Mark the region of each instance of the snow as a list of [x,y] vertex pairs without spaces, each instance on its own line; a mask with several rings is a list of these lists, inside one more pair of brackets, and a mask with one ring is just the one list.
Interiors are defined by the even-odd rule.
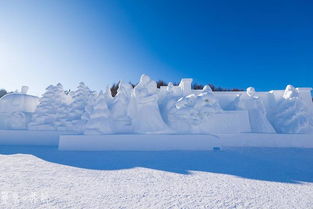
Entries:
[[133,92],[133,87],[129,84],[122,81],[119,82],[119,87],[117,91],[117,95],[116,95],[112,105],[111,111],[112,115],[112,121],[115,133],[128,133],[132,132],[132,124],[131,119],[128,112],[129,112],[131,98],[132,90]]
[[191,87],[192,79],[190,79],[184,78],[186,79],[182,79],[179,85],[180,90],[181,88],[182,95],[186,95],[191,94]]
[[57,116],[61,114],[61,118],[66,113],[67,109],[67,108],[63,106],[66,105],[67,99],[67,97],[64,92],[63,86],[60,83],[55,86],[51,85],[46,88],[46,92],[43,95],[32,117],[32,121],[28,124],[29,129],[32,130],[42,130],[53,131],[58,129],[60,125],[64,124],[60,124]]
[[273,94],[274,93],[269,93],[269,97],[271,98],[270,102],[272,103],[272,107],[275,103],[275,108],[268,112],[268,117],[271,122],[278,133],[302,133],[313,134],[313,114],[312,109],[309,109],[301,99],[299,96],[299,91],[291,85],[288,85],[286,88],[284,93],[282,97],[277,100]]
[[10,147],[0,146],[0,153],[0,208],[43,208],[137,208],[257,208],[282,208],[286,209],[303,208],[312,208],[313,198],[313,149],[262,149],[258,148],[232,149],[223,150],[219,152],[207,151],[129,152],[61,152],[52,147]]
[[154,135],[151,134],[147,135],[100,135],[91,137],[82,135],[68,135],[60,136],[59,147],[60,150],[80,150],[84,151],[123,150],[148,151],[181,150],[211,150],[215,147],[219,147],[221,145],[218,137],[214,135]]
[[22,112],[34,112],[39,102],[39,98],[34,96],[18,93],[9,93],[1,98],[0,103],[0,112],[3,113]]
[[0,130],[0,145],[17,145],[21,146],[26,145],[47,146],[58,146],[59,140],[59,135],[62,134],[66,134],[63,132],[43,131],[38,131],[18,130],[19,131],[13,130]]
[[234,108],[237,110],[247,110],[249,114],[249,120],[251,127],[251,132],[258,133],[275,133],[275,131],[270,122],[268,121],[267,116],[267,112],[265,106],[262,101],[259,97],[255,95],[255,90],[252,86],[246,89],[246,94],[240,95],[238,95],[236,99],[234,101]]
[[110,120],[110,112],[106,102],[104,93],[101,90],[95,101],[94,105],[93,110],[90,115],[90,118],[87,123],[85,128],[85,132],[83,132],[87,135],[92,134],[90,135],[97,134],[107,134],[112,133],[112,130]]
[[159,108],[158,103],[157,85],[155,81],[151,80],[150,76],[142,75],[139,82],[134,89],[131,100],[131,103],[127,114],[131,117],[132,123],[133,128],[136,133],[165,133],[170,132],[169,128],[162,118]]
[[208,85],[201,90],[191,90],[192,79],[183,79],[177,87],[171,83],[166,87],[157,90],[156,82],[146,75],[142,75],[138,84],[134,87],[121,81],[117,95],[113,98],[108,87],[105,92],[96,93],[88,88],[84,83],[80,83],[76,91],[65,93],[62,84],[48,86],[41,99],[27,94],[28,87],[23,87],[20,93],[8,94],[0,99],[0,130],[0,146],[0,208],[177,208],[313,208],[313,105],[309,88],[298,88],[288,85],[285,90],[258,92],[251,86],[244,92],[213,92]]
[[313,148],[313,144],[312,135],[308,134],[269,134],[263,133],[265,134],[257,133],[242,133],[238,134],[220,134],[216,135],[219,139],[219,144],[223,147],[257,147],[262,148],[266,147],[277,148]]
[[216,147],[224,149],[226,147],[257,147],[262,148],[266,147],[277,148],[313,148],[313,144],[312,135],[306,134],[271,134],[249,133],[240,133],[238,134],[221,134],[211,135],[207,134],[199,135],[190,135],[186,134],[182,135],[165,135],[155,134],[139,135],[135,134],[131,135],[99,135],[95,136],[77,135],[61,135],[59,141],[59,149],[62,150],[98,151],[112,150],[153,151],[180,150],[191,150],[196,151],[207,150],[211,150]]

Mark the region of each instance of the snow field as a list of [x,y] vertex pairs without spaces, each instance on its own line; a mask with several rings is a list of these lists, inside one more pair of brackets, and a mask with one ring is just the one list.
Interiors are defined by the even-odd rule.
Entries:
[[303,208],[308,209],[313,208],[313,149],[263,149],[257,148],[233,149],[226,149],[220,152],[207,151],[154,152],[59,152],[56,148],[42,147],[6,147],[0,146],[0,189],[0,208],[10,209],[15,208],[40,208],[44,209],[75,208],[132,208],[136,209],[157,208],[260,208],[282,208],[286,209]]

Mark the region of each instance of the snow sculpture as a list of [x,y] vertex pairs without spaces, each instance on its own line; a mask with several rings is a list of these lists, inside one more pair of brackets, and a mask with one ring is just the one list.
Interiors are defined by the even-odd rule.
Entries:
[[114,131],[118,133],[128,133],[132,131],[131,120],[131,119],[128,114],[128,108],[130,101],[133,88],[130,84],[120,81],[116,96],[115,95],[114,101],[112,105],[112,117],[114,125]]
[[110,86],[107,86],[104,94],[105,96],[106,101],[109,108],[110,109],[111,109],[114,101],[114,98],[113,98]]
[[175,108],[177,100],[182,97],[181,92],[181,90],[177,91],[177,86],[174,86],[172,82],[169,82],[165,89],[165,91],[159,96],[159,100],[158,100],[160,112],[163,119],[166,124],[169,124],[169,116],[168,118],[169,112],[170,112]]
[[[87,125],[86,124],[90,119],[92,117],[90,117],[94,109],[95,104],[98,94],[97,96],[96,92],[92,92],[89,97],[86,105],[84,109],[84,113],[82,114],[81,119],[83,123],[83,124]],[[83,130],[85,128],[84,126]]]
[[197,110],[193,108],[195,103],[196,97],[196,95],[192,94],[181,98],[173,104],[174,103],[169,103],[168,106],[168,123],[171,128],[179,132],[187,133],[188,132],[194,132],[193,127],[193,125],[198,125],[200,122]]
[[128,111],[130,116],[132,120],[133,127],[136,132],[143,133],[163,133],[169,131],[167,126],[164,122],[160,114],[158,103],[157,85],[155,81],[151,80],[149,76],[145,75],[141,75],[140,81],[134,89],[132,96],[131,103]]
[[173,88],[174,86],[172,82],[169,82],[167,87],[167,91],[169,94],[173,94]]
[[207,86],[204,86],[202,93],[197,96],[197,101],[194,108],[199,109],[201,117],[205,117],[213,113],[219,112],[223,111],[222,110],[218,101],[214,95],[212,90],[210,86],[209,85],[205,85]]
[[299,97],[299,91],[291,85],[288,85],[286,88],[284,93],[281,99],[277,102],[275,110],[270,114],[270,118],[273,125],[278,133],[313,133],[313,117],[311,112],[307,108],[303,102]]
[[58,118],[62,125],[57,129],[61,130],[65,129],[66,130],[70,130],[80,132],[82,132],[85,124],[85,121],[81,120],[81,118],[85,111],[86,106],[90,96],[91,96],[92,92],[83,82],[80,82],[78,86],[76,91],[73,92],[72,97],[72,102],[67,108],[64,104],[61,112],[62,116],[61,114]]
[[187,95],[191,94],[191,87],[192,79],[187,78],[185,79],[181,79],[181,81],[179,85],[180,88],[182,93],[184,96]]
[[246,94],[242,94],[237,96],[234,103],[235,103],[235,108],[238,110],[247,110],[249,114],[249,118],[251,129],[252,132],[257,133],[275,133],[274,129],[270,123],[267,118],[267,113],[265,107],[263,103],[259,97],[255,95],[255,90],[252,86],[246,89]]
[[[31,118],[32,112],[34,112],[39,102],[39,98],[35,96],[30,95],[26,95],[27,91],[21,91],[24,93],[11,93],[7,94],[1,98],[0,99],[0,129],[25,129],[27,128],[27,124],[30,122]],[[22,87],[22,89],[26,90],[26,87]]]
[[9,93],[0,98],[0,113],[4,113],[23,112],[30,112],[28,113],[34,112],[36,108],[39,103],[39,98],[35,96],[25,94],[15,93]]
[[205,133],[207,132],[206,121],[210,120],[210,116],[217,113],[222,112],[222,110],[210,87],[206,85],[203,90],[199,95],[192,94],[183,97],[178,100],[174,108],[169,109],[169,122],[171,127],[176,130],[182,132]]
[[21,89],[21,94],[27,94],[29,87],[27,86],[22,86]]
[[107,105],[104,93],[101,90],[95,101],[93,109],[90,115],[90,118],[85,127],[85,129],[84,133],[87,135],[108,134],[112,133],[112,131],[110,117],[111,114]]
[[65,104],[66,104],[66,99],[67,99],[63,89],[63,87],[60,83],[55,86],[51,85],[46,88],[46,91],[40,99],[40,102],[32,116],[32,121],[28,124],[28,128],[32,130],[56,130],[57,128],[56,120],[57,118],[57,114],[60,110],[60,107]]

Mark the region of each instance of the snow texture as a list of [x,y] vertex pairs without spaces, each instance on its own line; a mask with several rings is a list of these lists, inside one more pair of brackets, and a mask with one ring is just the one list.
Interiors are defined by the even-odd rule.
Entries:
[[150,134],[148,135],[100,135],[91,137],[87,136],[79,135],[65,135],[60,137],[59,148],[61,150],[80,150],[84,151],[123,150],[144,151],[179,150],[211,150],[215,147],[221,147],[220,141],[218,136],[212,135],[159,135],[161,134],[154,135]]
[[266,147],[277,148],[281,147],[286,148],[313,148],[313,144],[312,135],[306,134],[271,134],[249,133],[240,133],[236,134],[220,134],[212,135],[206,134],[198,135],[194,134],[172,135],[149,134],[145,135],[100,135],[91,137],[82,135],[64,135],[60,136],[59,147],[60,150],[101,151],[105,150],[110,151],[114,150],[151,151],[180,150],[191,150],[195,151],[204,150],[212,150],[212,148],[217,147],[224,149],[226,147],[258,147],[262,148]]
[[0,208],[10,209],[17,208],[31,209],[64,208],[108,208],[134,208],[138,209],[155,208],[184,208],[188,209],[199,208],[256,208],[288,209],[301,208],[312,209],[313,199],[313,149],[259,149],[254,148],[236,149],[227,149],[219,152],[209,151],[196,152],[186,151],[149,152],[60,152],[56,148],[32,147],[10,147],[0,146],[0,189]]

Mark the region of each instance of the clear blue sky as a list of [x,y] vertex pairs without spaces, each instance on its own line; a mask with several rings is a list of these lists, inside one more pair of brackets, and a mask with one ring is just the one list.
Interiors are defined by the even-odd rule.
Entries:
[[105,1],[51,0],[25,1],[4,0],[0,2],[0,88],[11,90],[19,89],[21,85],[31,86],[31,93],[41,94],[46,86],[60,82],[67,88],[74,89],[79,81],[83,81],[93,89],[104,89],[106,85],[121,80],[137,82],[141,73],[146,73],[156,80],[177,81],[184,77],[192,77],[198,83],[212,83],[218,86],[244,88],[252,85],[258,90],[283,89],[288,83],[298,86],[313,87],[313,1],[289,0],[275,1],[248,1],[174,0],[111,0]]

